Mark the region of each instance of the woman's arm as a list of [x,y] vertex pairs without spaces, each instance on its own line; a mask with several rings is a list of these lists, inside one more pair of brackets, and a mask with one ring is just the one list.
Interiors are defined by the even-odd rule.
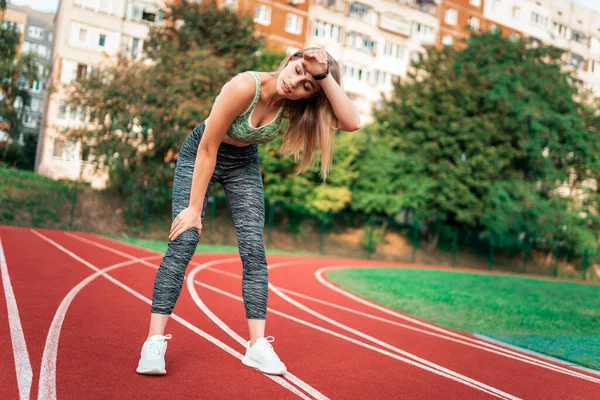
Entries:
[[[352,101],[348,97],[344,91],[331,75],[330,73],[327,77],[318,81],[326,95],[340,124],[339,129],[343,131],[354,131],[360,129],[360,118],[358,109]],[[327,53],[323,50],[314,50],[304,53],[303,62],[305,69],[313,75],[319,74],[325,71],[326,67]]]
[[340,122],[340,130],[349,132],[358,130],[361,124],[358,110],[354,103],[350,100],[342,88],[338,84],[330,73],[327,77],[317,82],[319,82],[329,101],[337,118]]
[[254,78],[247,74],[239,74],[223,86],[222,90],[211,111],[209,118],[209,123],[205,128],[197,153],[193,174],[189,205],[173,221],[169,236],[169,240],[174,240],[182,233],[193,227],[198,228],[199,234],[202,229],[201,214],[208,184],[215,168],[218,149],[230,125],[238,115],[244,112],[253,100],[255,92]]

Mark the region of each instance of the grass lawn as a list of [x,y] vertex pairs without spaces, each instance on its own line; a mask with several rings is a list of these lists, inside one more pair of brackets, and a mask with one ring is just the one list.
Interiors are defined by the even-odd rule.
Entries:
[[327,275],[328,279],[349,291],[389,307],[450,328],[466,332],[483,334],[499,340],[576,363],[588,367],[600,370],[600,286],[520,277],[433,270],[382,268],[378,269],[351,269],[330,271]]
[[[111,236],[106,236],[112,239],[132,244],[162,253],[166,252],[168,244],[168,241],[155,240],[136,238],[131,237],[127,238]],[[221,245],[215,245],[199,243],[196,250],[196,253],[233,253],[238,254],[238,250],[237,246]],[[267,250],[265,253],[275,255],[300,255],[317,256],[317,254],[297,252],[287,252],[275,250]]]

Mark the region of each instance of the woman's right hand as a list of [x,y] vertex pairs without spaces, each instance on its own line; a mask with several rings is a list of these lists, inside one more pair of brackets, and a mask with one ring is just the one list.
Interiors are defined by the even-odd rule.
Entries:
[[189,207],[187,207],[179,213],[172,223],[169,238],[172,241],[176,239],[182,233],[186,231],[191,228],[196,227],[199,235],[202,231],[201,210],[195,210]]

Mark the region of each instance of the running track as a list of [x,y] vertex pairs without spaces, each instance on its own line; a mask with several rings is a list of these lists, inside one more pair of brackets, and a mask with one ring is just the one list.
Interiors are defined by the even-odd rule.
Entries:
[[276,399],[600,399],[600,377],[489,343],[376,305],[349,294],[329,283],[324,276],[328,268],[379,265],[376,261],[270,256],[267,334],[275,336],[274,348],[290,370],[285,377],[270,377],[240,364],[247,329],[241,297],[241,265],[238,255],[195,255],[166,333],[172,333],[167,354],[167,375],[159,378],[135,374],[141,346],[146,337],[153,283],[162,254],[88,234],[0,226],[0,261],[3,298],[0,302],[1,399],[145,399],[149,398]]

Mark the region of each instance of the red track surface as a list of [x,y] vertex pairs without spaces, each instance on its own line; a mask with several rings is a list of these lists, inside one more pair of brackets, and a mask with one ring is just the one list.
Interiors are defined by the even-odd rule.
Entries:
[[[337,259],[269,256],[269,280],[274,289],[269,292],[267,334],[275,337],[275,349],[293,375],[306,384],[301,387],[289,376],[277,382],[258,372],[242,365],[233,353],[244,353],[244,348],[209,316],[211,312],[231,330],[245,339],[247,329],[241,297],[241,263],[236,255],[196,255],[186,274],[197,282],[187,278],[174,312],[180,319],[172,318],[165,331],[173,335],[166,355],[167,375],[162,377],[141,376],[135,373],[140,350],[147,333],[150,305],[134,292],[150,300],[160,254],[88,234],[0,226],[1,249],[6,260],[0,304],[0,348],[1,354],[0,399],[19,399],[19,388],[26,398],[90,399],[205,398],[281,399],[298,398],[363,399],[466,399],[493,398],[556,399],[600,399],[600,377],[480,341],[468,335],[405,319],[398,313],[393,315],[354,300],[320,283],[315,276],[315,271],[327,266],[377,266],[383,263]],[[69,292],[98,269],[110,267],[128,261],[132,262],[107,272],[112,281],[101,275],[81,286],[68,307],[61,327],[57,310]],[[59,338],[55,370],[50,363],[42,364],[44,352],[51,354],[51,331]],[[17,344],[22,331],[27,353],[20,352]],[[316,299],[364,313],[359,314],[315,301]],[[203,312],[197,301],[205,304],[210,312]],[[18,315],[14,314],[9,304],[17,304]],[[131,259],[155,256],[144,262]],[[13,327],[9,327],[9,310],[12,314]]]

